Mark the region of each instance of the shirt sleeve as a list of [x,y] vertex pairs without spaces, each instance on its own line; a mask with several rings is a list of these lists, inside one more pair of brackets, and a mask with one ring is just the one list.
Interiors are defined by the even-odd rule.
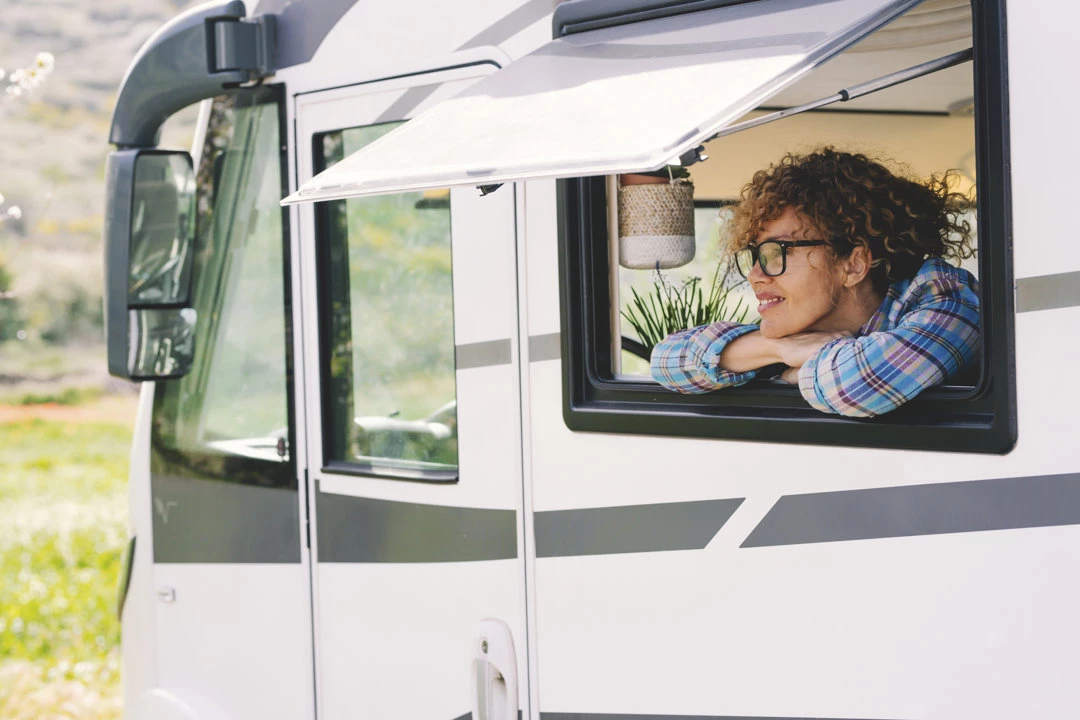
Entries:
[[666,388],[685,394],[695,394],[744,384],[756,377],[756,371],[736,373],[723,370],[719,367],[719,356],[728,343],[740,336],[758,330],[758,325],[746,325],[730,322],[720,322],[674,333],[654,347],[651,357],[651,372],[654,379]]
[[855,338],[842,338],[823,347],[801,367],[799,375],[800,394],[814,407],[823,412],[855,417],[873,417],[893,410],[928,388],[940,383],[973,361],[977,353],[979,320],[978,297],[973,287],[965,282],[961,275],[937,276],[920,287],[910,309],[902,315],[895,328]]

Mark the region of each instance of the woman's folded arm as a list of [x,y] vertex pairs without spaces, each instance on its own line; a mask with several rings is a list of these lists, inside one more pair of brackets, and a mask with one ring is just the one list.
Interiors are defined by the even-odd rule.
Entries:
[[720,356],[729,343],[738,338],[758,330],[757,325],[746,325],[730,322],[720,322],[674,333],[654,347],[651,357],[651,372],[654,379],[665,387],[681,393],[694,394],[745,384],[754,378],[756,374],[754,370],[739,372],[723,370],[720,365]]
[[821,411],[855,417],[873,417],[890,411],[915,397],[927,388],[940,384],[976,359],[979,340],[979,321],[978,298],[974,288],[954,276],[939,278],[922,286],[911,310],[904,315],[894,329],[873,332],[860,337],[839,339],[825,346],[802,366],[799,373],[800,392],[812,406]]

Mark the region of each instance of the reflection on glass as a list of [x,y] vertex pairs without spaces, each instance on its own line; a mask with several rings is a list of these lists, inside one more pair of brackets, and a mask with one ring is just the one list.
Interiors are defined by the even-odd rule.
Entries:
[[129,290],[129,302],[133,305],[160,305],[185,303],[188,297],[195,218],[195,175],[186,155],[179,153],[146,153],[138,156],[135,166],[135,178],[132,203]]
[[191,309],[141,309],[131,311],[129,345],[129,372],[133,379],[159,379],[179,376],[185,374],[191,366],[194,355],[196,312]]
[[[325,430],[328,459],[352,463],[371,473],[449,480],[457,468],[457,422],[450,236],[449,191],[398,194],[323,203],[319,208],[327,305],[325,399],[330,422]],[[327,167],[393,128],[393,123],[329,133],[320,137],[323,167]]]
[[195,453],[245,456],[280,462],[289,459],[287,394],[285,277],[282,214],[279,202],[282,192],[278,106],[269,90],[215,98],[198,169],[197,222],[192,302],[200,317],[192,371],[181,379],[162,385],[155,396],[155,431],[162,446]]

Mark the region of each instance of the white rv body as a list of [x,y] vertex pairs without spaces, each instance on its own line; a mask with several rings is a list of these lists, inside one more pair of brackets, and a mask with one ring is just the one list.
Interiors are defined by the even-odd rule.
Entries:
[[[123,618],[125,704],[129,720],[362,719],[452,720],[516,694],[516,708],[488,708],[484,716],[546,720],[646,718],[1072,718],[1080,713],[1073,662],[1080,635],[1075,569],[1080,559],[1080,451],[1073,414],[1080,392],[1069,371],[1080,344],[1071,328],[1080,323],[1080,250],[1069,227],[1080,150],[1070,141],[1077,102],[1066,81],[1080,60],[1071,29],[1080,24],[1080,5],[1050,0],[1007,4],[1008,139],[1010,203],[1013,272],[1021,292],[1014,318],[1016,445],[1006,453],[953,452],[570,430],[566,422],[556,180],[509,183],[487,197],[466,186],[450,190],[458,462],[456,482],[421,482],[343,471],[327,454],[320,330],[328,310],[319,300],[321,252],[314,203],[288,208],[285,292],[289,299],[292,491],[150,471],[164,382],[143,385],[132,458],[130,497],[135,550]],[[310,59],[281,68],[265,83],[282,89],[283,198],[316,175],[316,139],[324,133],[412,118],[551,41],[553,2],[319,3],[247,2],[249,16],[280,12],[279,55],[307,42]],[[248,555],[229,557],[271,508],[294,508],[293,524],[271,525]],[[933,140],[898,128],[894,146],[912,152]],[[382,545],[360,546],[364,527],[386,532]],[[855,118],[852,142],[879,143]],[[250,445],[220,453],[274,458]],[[483,665],[498,654],[509,678]],[[259,555],[284,537],[294,548]],[[207,546],[179,546],[197,533]],[[847,123],[838,112],[820,122]],[[197,530],[168,532],[186,521]]]

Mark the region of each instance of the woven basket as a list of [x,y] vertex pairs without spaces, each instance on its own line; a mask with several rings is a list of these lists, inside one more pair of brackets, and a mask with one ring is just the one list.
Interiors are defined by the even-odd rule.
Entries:
[[657,184],[626,185],[618,187],[619,246],[619,261],[622,266],[631,269],[664,269],[682,266],[693,260],[695,251],[693,184],[688,181]]

